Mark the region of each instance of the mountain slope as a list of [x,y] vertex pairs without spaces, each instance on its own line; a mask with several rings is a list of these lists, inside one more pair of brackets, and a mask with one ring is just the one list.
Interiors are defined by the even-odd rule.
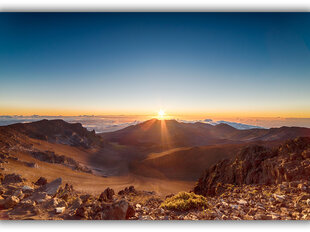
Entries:
[[132,172],[139,175],[161,178],[184,180],[192,181],[197,180],[205,168],[210,166],[216,163],[221,160],[233,157],[239,150],[243,145],[238,144],[232,145],[227,145],[224,144],[220,145],[213,145],[198,147],[186,147],[173,149],[162,152],[149,154],[144,160],[133,163],[131,167]]
[[219,162],[211,167],[207,168],[194,189],[195,194],[210,195],[220,194],[225,190],[223,186],[229,184],[242,186],[244,184],[248,185],[257,184],[262,184],[266,185],[275,184],[281,184],[283,181],[290,182],[297,180],[305,180],[307,181],[310,175],[310,137],[300,137],[284,143],[276,149],[270,149],[263,146],[254,145],[245,148],[239,152],[235,158],[223,160]]
[[96,145],[100,145],[101,141],[101,138],[95,134],[95,131],[90,132],[79,123],[68,123],[62,120],[48,120],[44,119],[39,121],[28,123],[20,123],[14,124],[7,126],[0,127],[0,131],[15,131],[19,133],[23,134],[31,138],[43,140],[53,143],[64,144],[75,146],[80,146],[86,148]]
[[219,124],[214,126],[209,124],[197,122],[198,123],[182,123],[175,120],[162,120],[152,119],[142,123],[113,132],[100,134],[107,141],[116,142],[120,144],[147,148],[156,150],[166,150],[178,147],[201,146],[219,144],[229,144],[259,141],[266,141],[285,140],[297,137],[299,136],[310,137],[310,128],[292,127],[286,127],[266,129],[258,129],[238,130],[226,124]]

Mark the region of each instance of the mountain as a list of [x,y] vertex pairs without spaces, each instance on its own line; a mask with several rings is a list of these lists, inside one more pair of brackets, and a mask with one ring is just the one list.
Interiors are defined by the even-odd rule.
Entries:
[[64,121],[59,119],[55,120],[48,120],[44,119],[39,121],[28,123],[19,123],[0,127],[0,130],[4,132],[7,131],[14,131],[35,139],[44,140],[51,143],[65,144],[75,146],[80,146],[85,148],[89,148],[95,145],[100,145],[102,139],[96,135],[95,131],[89,131],[85,128],[79,123],[68,123]]
[[248,146],[244,148],[233,158],[223,160],[208,168],[206,170],[198,182],[194,189],[194,193],[205,195],[219,195],[225,190],[224,186],[228,184],[241,186],[244,185],[250,185],[261,184],[265,185],[280,184],[283,182],[288,182],[304,180],[307,181],[310,175],[310,137],[300,137],[298,138],[289,140],[282,144],[277,149],[272,149],[257,145]]
[[162,120],[152,119],[142,123],[125,128],[114,132],[102,133],[101,135],[106,141],[115,142],[121,144],[157,150],[166,150],[178,147],[200,146],[220,144],[229,144],[250,142],[257,141],[266,141],[285,140],[297,137],[299,136],[310,137],[310,128],[294,127],[286,127],[266,129],[248,129],[239,130],[225,123],[214,125],[199,122],[193,123],[186,123],[178,122],[175,120]]
[[143,147],[163,148],[163,150],[176,147],[191,146],[196,146],[213,144],[229,143],[226,139],[218,135],[226,131],[232,133],[237,130],[225,124],[221,124],[214,126],[202,123],[186,123],[178,122],[175,120],[162,120],[152,119],[139,124],[128,127],[118,131],[107,133],[102,133],[101,135],[105,140],[122,144]]
[[251,129],[257,128],[259,129],[263,129],[263,127],[251,125],[241,123],[226,121],[220,120],[222,121],[217,121],[216,124],[221,124],[223,123],[231,126],[235,128],[240,130]]

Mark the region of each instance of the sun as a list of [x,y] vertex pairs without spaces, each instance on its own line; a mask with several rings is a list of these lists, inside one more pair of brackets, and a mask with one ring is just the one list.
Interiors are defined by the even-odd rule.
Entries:
[[158,113],[158,118],[163,119],[166,114],[164,110],[160,109]]

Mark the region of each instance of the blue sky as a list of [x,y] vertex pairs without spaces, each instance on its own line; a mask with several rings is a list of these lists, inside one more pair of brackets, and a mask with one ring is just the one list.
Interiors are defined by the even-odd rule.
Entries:
[[3,114],[61,114],[68,115],[91,114],[152,114],[162,108],[168,113],[177,115],[260,116],[310,117],[310,15],[306,13],[0,13],[0,108]]

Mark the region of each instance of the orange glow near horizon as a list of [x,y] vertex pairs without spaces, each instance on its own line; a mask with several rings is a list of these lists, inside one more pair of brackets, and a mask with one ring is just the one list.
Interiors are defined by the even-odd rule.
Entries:
[[238,117],[275,117],[290,118],[288,117],[297,118],[310,118],[310,110],[297,110],[299,109],[291,110],[290,109],[284,110],[257,110],[253,111],[239,110],[223,110],[203,110],[199,111],[195,110],[183,110],[185,111],[178,110],[174,110],[169,113],[169,116],[162,108],[157,114],[157,115],[148,110],[109,110],[89,109],[55,108],[57,107],[41,108],[15,107],[6,106],[8,105],[2,106],[0,104],[0,115],[20,115],[29,116],[33,115],[50,116],[68,116],[91,115],[101,116],[108,115],[114,115],[137,116],[142,116],[151,117],[159,119],[186,118],[197,118],[214,117],[218,118],[223,117],[227,118]]

